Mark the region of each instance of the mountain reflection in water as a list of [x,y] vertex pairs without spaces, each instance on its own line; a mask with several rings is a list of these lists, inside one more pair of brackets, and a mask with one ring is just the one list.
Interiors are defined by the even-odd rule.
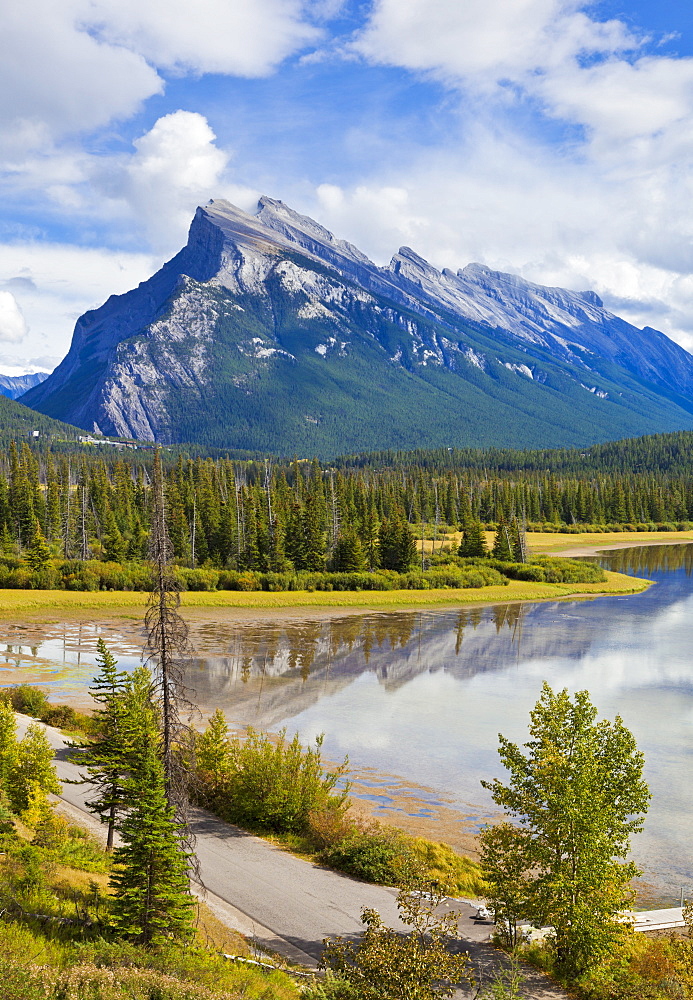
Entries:
[[602,555],[606,567],[655,580],[657,584],[639,595],[448,610],[384,612],[299,620],[205,625],[194,633],[199,657],[190,678],[202,707],[221,706],[233,722],[275,729],[284,726],[308,739],[324,731],[326,753],[336,759],[348,753],[355,767],[370,767],[431,788],[461,809],[489,815],[493,806],[478,781],[502,774],[497,755],[498,732],[519,743],[527,738],[527,720],[545,678],[555,688],[588,689],[602,717],[621,715],[643,749],[653,799],[644,834],[635,839],[634,854],[664,901],[678,899],[680,887],[693,894],[693,864],[690,847],[693,824],[693,784],[689,779],[693,748],[693,545],[628,548]]
[[[484,817],[496,811],[479,779],[503,775],[497,753],[499,731],[515,742],[525,742],[529,714],[545,679],[556,689],[588,689],[601,717],[621,715],[644,753],[653,798],[644,833],[635,839],[634,855],[663,902],[678,900],[681,886],[693,897],[693,783],[690,779],[693,752],[693,544],[624,549],[602,556],[604,566],[657,581],[644,594],[552,602],[414,611],[343,612],[279,611],[275,615],[220,609],[190,611],[191,639],[197,653],[186,678],[203,713],[222,707],[231,723],[275,730],[284,726],[307,740],[324,731],[326,757],[339,760],[347,753],[356,771],[392,775],[428,789],[469,816]],[[125,670],[139,662],[142,623],[72,623],[0,623],[0,670],[7,684],[19,679],[47,685],[56,701],[83,691],[94,671],[97,638],[102,634]]]

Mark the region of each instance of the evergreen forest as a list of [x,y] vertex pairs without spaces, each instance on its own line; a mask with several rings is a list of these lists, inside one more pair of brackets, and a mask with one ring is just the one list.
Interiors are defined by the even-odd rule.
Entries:
[[[503,560],[527,561],[517,548],[521,531],[686,530],[693,524],[693,478],[690,474],[690,433],[681,433],[597,446],[588,452],[413,452],[345,459],[331,466],[308,460],[244,460],[162,453],[167,525],[183,589],[259,589],[251,574],[270,574],[264,589],[304,589],[312,584],[305,578],[287,586],[286,574],[357,573],[420,574],[396,586],[417,586],[421,572],[431,572],[461,556],[481,556],[480,530],[505,531],[508,546],[496,545],[494,555]],[[153,452],[97,447],[73,453],[32,447],[24,441],[0,453],[0,586],[81,589],[147,589]],[[447,532],[464,530],[466,544],[458,551],[444,543]],[[435,585],[481,585],[497,581],[489,564],[477,583],[439,582]],[[363,580],[335,582],[335,589],[371,589]],[[418,538],[430,539],[425,557],[416,550]]]

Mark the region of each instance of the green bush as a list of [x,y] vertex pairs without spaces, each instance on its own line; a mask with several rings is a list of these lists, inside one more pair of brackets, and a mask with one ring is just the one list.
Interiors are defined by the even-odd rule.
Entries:
[[46,692],[39,688],[28,684],[21,684],[3,689],[3,695],[10,703],[14,711],[31,716],[39,719],[49,707]]
[[513,563],[490,560],[490,564],[506,577],[511,579],[553,583],[580,583],[603,582],[607,579],[604,570],[595,563],[584,560],[546,556],[538,556],[532,558],[529,563]]
[[77,720],[77,713],[71,706],[65,705],[56,705],[54,706],[49,706],[40,714],[41,721],[48,725],[58,728],[74,728]]
[[367,882],[386,885],[400,885],[412,876],[417,866],[415,856],[408,839],[396,830],[384,827],[374,827],[366,830],[356,830],[345,838],[320,852],[319,858],[330,867]]
[[29,583],[30,588],[39,590],[60,589],[61,578],[59,573],[55,567],[51,566],[47,566],[41,569],[33,571],[30,578]]
[[477,588],[486,586],[507,584],[507,579],[492,566],[474,561],[472,566],[458,564],[457,557],[447,556],[444,562],[438,559],[434,569],[404,573],[381,569],[374,572],[301,572],[270,573],[223,571],[219,572],[217,585],[220,589],[235,590],[261,590],[273,592],[290,591],[384,591],[399,589],[410,590]]
[[178,568],[176,571],[176,577],[180,585],[182,590],[195,591],[215,591],[219,585],[220,577],[220,572],[217,570],[206,568]]
[[341,807],[346,801],[346,792],[335,793],[335,787],[347,770],[347,760],[333,772],[326,771],[321,757],[322,737],[318,737],[314,747],[303,747],[297,735],[289,742],[283,730],[275,740],[250,728],[245,738],[230,737],[218,730],[217,749],[212,748],[212,726],[200,737],[202,762],[214,760],[214,773],[200,769],[199,797],[202,802],[210,806],[221,818],[247,826],[280,833],[303,833],[308,831],[310,814],[317,810]]
[[475,589],[486,586],[501,585],[507,585],[508,581],[497,569],[490,565],[486,565],[482,560],[460,568],[452,566],[445,569],[441,568],[426,571],[423,575],[431,589],[444,589],[448,588]]

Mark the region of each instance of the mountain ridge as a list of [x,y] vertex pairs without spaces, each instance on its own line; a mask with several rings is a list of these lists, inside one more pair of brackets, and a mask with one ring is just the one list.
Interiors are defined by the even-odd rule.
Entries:
[[223,447],[325,455],[351,450],[478,443],[520,447],[585,444],[611,438],[693,427],[693,357],[658,331],[641,331],[606,310],[596,293],[547,288],[475,263],[459,270],[437,270],[410,248],[402,246],[385,268],[375,264],[353,244],[338,239],[318,223],[265,196],[253,216],[220,199],[196,210],[186,246],[147,281],[79,318],[68,355],[45,382],[26,393],[21,402],[91,431],[169,442],[192,441]]
[[48,373],[42,372],[37,372],[16,376],[11,376],[0,374],[0,394],[12,399],[17,399],[28,390],[43,381],[48,377]]

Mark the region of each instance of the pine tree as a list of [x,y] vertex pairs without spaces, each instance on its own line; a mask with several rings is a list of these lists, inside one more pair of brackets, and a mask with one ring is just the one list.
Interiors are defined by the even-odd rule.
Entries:
[[30,543],[26,553],[26,559],[33,572],[38,572],[44,569],[48,566],[51,554],[50,549],[40,527],[38,519],[33,516],[32,535]]
[[98,651],[97,664],[100,668],[89,689],[92,697],[101,707],[93,714],[98,728],[98,736],[86,747],[81,749],[76,756],[76,763],[87,770],[87,780],[96,788],[96,797],[86,803],[89,809],[100,817],[101,822],[108,824],[107,851],[112,850],[117,814],[123,805],[125,776],[131,749],[130,743],[131,735],[128,723],[128,707],[125,696],[128,686],[128,675],[116,670],[117,662],[107,648],[102,638],[97,644]]
[[360,539],[353,528],[347,527],[338,535],[332,557],[332,568],[338,572],[357,572],[363,570],[365,566],[365,559]]
[[379,540],[380,563],[384,568],[406,573],[416,558],[416,545],[411,528],[400,512],[395,512],[392,517],[384,519],[380,525]]
[[379,564],[380,552],[379,554],[378,538],[379,526],[377,510],[372,497],[369,500],[363,519],[363,523],[361,537],[366,558],[369,570],[374,570]]
[[303,531],[305,542],[305,569],[312,571],[323,571],[325,567],[326,540],[325,535],[325,508],[324,499],[319,492],[307,495],[303,517]]
[[128,812],[118,825],[122,844],[114,850],[115,869],[111,881],[114,892],[113,904],[114,920],[117,929],[144,945],[156,944],[170,938],[185,938],[190,936],[194,903],[190,893],[188,872],[191,858],[183,848],[180,824],[176,822],[173,807],[168,803],[164,770],[161,759],[158,735],[154,727],[148,724],[140,733],[134,747],[130,776],[125,789]]
[[462,539],[459,546],[458,554],[463,557],[482,557],[488,554],[485,536],[481,523],[477,521],[469,521],[464,524],[462,528]]
[[491,555],[497,559],[508,562],[513,561],[513,552],[509,528],[503,516],[499,519]]

